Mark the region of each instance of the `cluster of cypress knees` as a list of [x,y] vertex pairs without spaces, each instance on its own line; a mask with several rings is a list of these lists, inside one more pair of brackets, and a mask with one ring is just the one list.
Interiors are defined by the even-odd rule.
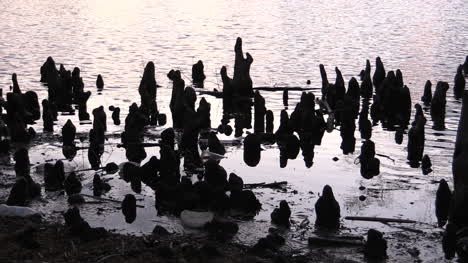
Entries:
[[[426,118],[422,106],[416,103],[414,120],[410,124],[412,103],[409,89],[405,84],[400,70],[386,72],[380,57],[376,58],[376,68],[372,77],[369,59],[359,75],[361,83],[354,77],[350,79],[347,90],[340,70],[335,67],[336,77],[335,83],[330,83],[324,65],[319,66],[322,79],[321,98],[317,98],[312,92],[304,92],[290,116],[286,110],[288,105],[288,89],[283,92],[284,109],[280,112],[280,125],[274,133],[273,111],[266,109],[264,96],[254,90],[249,70],[253,60],[251,54],[242,52],[242,40],[238,38],[235,45],[234,78],[228,77],[226,66],[221,68],[223,91],[214,93],[223,100],[223,117],[216,131],[228,135],[243,136],[243,130],[252,128],[252,105],[254,109],[253,133],[248,133],[243,141],[244,160],[247,165],[254,167],[260,162],[262,145],[277,143],[280,153],[280,167],[286,167],[288,159],[295,159],[301,150],[307,167],[312,167],[315,146],[320,145],[325,131],[330,132],[339,125],[342,139],[341,148],[344,155],[355,152],[356,140],[354,136],[357,118],[362,144],[359,159],[362,177],[369,179],[379,174],[380,164],[372,138],[372,127],[380,123],[389,130],[395,131],[395,143],[402,144],[404,131],[408,129],[408,161],[412,167],[422,166],[423,175],[431,172],[431,159],[424,152]],[[120,169],[124,179],[135,193],[141,193],[143,183],[155,191],[156,207],[159,213],[167,212],[178,215],[184,210],[209,210],[222,213],[233,209],[254,216],[262,206],[252,191],[245,189],[242,178],[232,172],[228,175],[218,159],[210,158],[204,162],[200,155],[199,148],[221,156],[226,153],[225,147],[211,128],[210,105],[205,98],[201,98],[196,109],[197,89],[203,88],[205,79],[203,61],[198,61],[192,68],[193,87],[186,86],[179,70],[171,70],[167,75],[173,84],[170,108],[173,127],[163,130],[158,143],[144,143],[144,132],[148,125],[165,126],[167,119],[164,113],[159,112],[156,100],[158,86],[155,79],[155,66],[152,61],[146,65],[138,90],[141,98],[140,105],[131,104],[124,123],[120,146],[125,149],[128,161],[120,167],[113,163],[101,164],[107,125],[107,115],[103,106],[92,110],[93,123],[89,133],[89,147],[79,148],[75,144],[76,128],[70,119],[61,129],[64,156],[69,160],[73,159],[78,151],[87,149],[91,169],[96,171],[93,180],[93,192],[97,197],[110,190],[111,186],[101,179],[101,175],[116,173]],[[443,241],[447,258],[453,257],[456,250],[460,257],[467,258],[468,252],[463,246],[468,219],[464,196],[468,183],[462,173],[468,170],[467,145],[468,94],[464,93],[468,62],[468,55],[465,63],[459,66],[455,78],[454,94],[457,99],[464,98],[453,163],[455,192],[453,196],[446,181],[442,179],[436,196],[436,214],[441,227],[448,223]],[[62,64],[58,71],[54,60],[49,56],[41,68],[41,81],[48,89],[48,98],[42,101],[42,120],[45,132],[52,132],[59,112],[74,113],[77,107],[79,120],[90,120],[86,104],[92,92],[85,92],[79,68],[75,67],[71,73]],[[29,143],[37,134],[30,125],[41,118],[41,112],[37,94],[33,91],[22,93],[15,74],[13,74],[11,92],[7,93],[6,102],[2,98],[0,110],[7,109],[0,120],[0,156],[9,156],[11,149],[10,142]],[[31,178],[28,151],[24,146],[14,151],[15,171],[18,178],[11,191],[6,204],[24,206],[27,202],[41,193],[41,186]],[[63,161],[46,163],[44,167],[44,187],[46,191],[65,190],[71,204],[83,203],[84,199],[80,194],[82,187],[77,171],[65,173]],[[446,94],[449,88],[449,83],[438,81],[433,95],[431,82],[427,81],[422,99],[425,110],[429,109],[435,130],[445,130]],[[340,227],[340,207],[330,186],[326,185],[315,206],[317,228],[336,229]],[[64,214],[65,221],[71,232],[85,240],[99,238],[105,231],[101,228],[93,228],[81,217],[77,207],[73,207]],[[378,230],[370,229],[365,252],[368,257],[379,258],[386,257],[386,241]],[[234,235],[238,228],[234,222],[214,221],[205,226],[207,230],[224,237]],[[289,227],[291,210],[285,199],[271,214],[273,224]],[[136,219],[137,200],[133,194],[127,194],[121,203],[126,222],[131,223]],[[280,235],[271,233],[257,243],[256,248],[274,248],[285,242]],[[147,157],[145,147],[160,146],[160,159],[153,155],[146,163],[141,164]],[[120,125],[120,107],[109,106],[114,125]],[[97,75],[96,86],[99,91],[104,89],[103,76]],[[187,175],[182,176],[180,169],[181,158]],[[198,181],[193,183],[189,175],[198,174]],[[235,130],[228,124],[234,118]],[[181,134],[180,140],[176,140],[177,132]]]

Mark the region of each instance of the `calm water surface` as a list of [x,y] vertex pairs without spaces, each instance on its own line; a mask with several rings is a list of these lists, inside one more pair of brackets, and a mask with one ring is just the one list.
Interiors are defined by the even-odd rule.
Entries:
[[[310,87],[320,89],[321,83],[318,66],[321,62],[327,67],[329,79],[334,80],[334,66],[340,67],[346,81],[359,73],[369,58],[373,66],[376,55],[381,57],[387,70],[402,69],[405,83],[411,89],[413,104],[419,101],[425,81],[429,79],[435,84],[439,80],[448,81],[452,88],[456,68],[468,54],[468,2],[464,0],[429,0],[399,1],[289,0],[249,1],[231,0],[176,1],[124,0],[102,1],[62,1],[36,0],[22,1],[0,0],[0,86],[5,93],[11,83],[11,74],[17,72],[21,89],[37,91],[41,100],[46,97],[46,90],[39,82],[39,68],[49,55],[68,69],[79,66],[85,82],[85,89],[93,92],[87,108],[113,105],[121,107],[123,117],[132,102],[140,102],[137,89],[145,64],[150,60],[155,62],[157,82],[162,86],[158,91],[158,103],[162,112],[168,113],[171,85],[166,76],[170,69],[180,69],[188,86],[191,79],[191,66],[200,59],[205,63],[206,89],[220,88],[219,70],[224,64],[232,74],[234,56],[233,47],[237,36],[242,36],[244,52],[249,52],[254,58],[251,73],[255,86],[289,85],[306,87],[306,80],[312,80]],[[221,165],[244,178],[247,183],[287,180],[290,188],[284,193],[268,190],[257,191],[264,208],[253,222],[243,222],[237,239],[247,243],[253,242],[269,228],[269,213],[283,198],[292,202],[293,220],[299,224],[307,217],[313,224],[315,217],[313,205],[325,183],[332,186],[342,209],[342,216],[351,215],[402,217],[433,224],[436,220],[433,206],[437,185],[429,182],[442,178],[451,178],[451,159],[461,104],[454,100],[450,89],[448,96],[446,131],[436,133],[431,128],[430,115],[426,130],[426,153],[432,157],[434,173],[424,177],[419,169],[412,169],[406,162],[406,136],[402,146],[394,143],[394,133],[375,126],[372,139],[376,144],[377,153],[388,155],[395,160],[381,157],[381,175],[371,180],[363,180],[354,161],[359,154],[360,142],[358,138],[355,154],[346,156],[341,153],[339,132],[326,133],[321,146],[316,147],[313,167],[306,169],[301,154],[284,169],[279,168],[279,150],[274,146],[266,147],[260,164],[253,168],[243,164],[241,147],[231,147]],[[132,225],[126,225],[120,212],[112,209],[96,215],[97,206],[82,210],[85,218],[95,225],[102,225],[132,233],[149,233],[157,222],[177,232],[185,231],[174,218],[157,217],[152,205],[154,193],[146,188],[140,197],[147,208],[138,210],[139,216]],[[43,134],[30,152],[32,162],[39,163],[61,156],[56,136]],[[282,108],[281,92],[263,92],[267,108],[274,111],[276,121]],[[46,194],[54,202],[33,204],[50,211],[51,217],[66,209],[65,200]],[[222,115],[222,102],[211,97],[206,97],[211,104],[212,126],[217,127]],[[104,161],[123,162],[125,153],[109,145],[103,157]],[[119,199],[131,189],[120,180],[113,179],[114,188],[107,196]],[[344,231],[353,231],[363,234],[369,226],[384,229],[382,225],[344,222]],[[85,154],[66,164],[69,169],[88,167]],[[123,127],[109,124],[109,143],[116,142]],[[96,93],[95,80],[98,73],[103,75],[106,87],[102,93]],[[55,129],[57,133],[69,117],[78,125],[77,116],[61,116]],[[290,112],[301,94],[290,92]],[[86,192],[90,192],[92,174],[84,178]],[[77,128],[82,133],[88,132],[92,125],[84,123]],[[304,242],[303,238],[290,234],[292,242]],[[164,128],[150,128],[148,132],[156,134]],[[42,174],[38,165],[36,179],[42,181]],[[35,130],[42,133],[42,124],[39,120]],[[368,197],[363,203],[357,199],[360,195]],[[147,152],[159,156],[157,148]],[[366,186],[368,190],[358,191],[360,185]],[[422,257],[435,257],[423,251]],[[387,227],[384,231],[392,232],[395,228]]]

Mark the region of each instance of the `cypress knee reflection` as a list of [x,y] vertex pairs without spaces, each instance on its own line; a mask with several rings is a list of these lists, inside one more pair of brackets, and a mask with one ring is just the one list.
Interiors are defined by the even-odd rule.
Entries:
[[257,166],[260,161],[262,148],[261,150],[261,141],[259,136],[255,134],[249,134],[245,137],[244,142],[244,151],[243,155],[244,161],[247,165],[253,167]]

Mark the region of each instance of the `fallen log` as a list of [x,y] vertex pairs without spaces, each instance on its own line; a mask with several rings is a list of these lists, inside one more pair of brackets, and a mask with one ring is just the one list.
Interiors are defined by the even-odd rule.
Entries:
[[[316,90],[313,88],[304,88],[295,86],[291,87],[285,86],[260,86],[258,87],[253,87],[253,90],[268,91],[274,91],[272,92],[279,91],[286,91],[284,90],[291,91],[299,91]],[[208,95],[213,96],[217,98],[223,98],[223,92],[216,90],[212,91],[206,90],[196,90],[202,95]]]
[[295,86],[291,87],[285,86],[271,86],[273,87],[267,86],[261,86],[257,87],[253,87],[253,90],[270,91],[282,91],[286,90],[291,91],[301,91],[310,90],[314,90],[314,88],[304,88]]
[[362,246],[366,243],[363,240],[346,238],[342,238],[338,236],[332,237],[325,237],[313,236],[308,238],[308,243],[309,245],[322,246]]
[[158,147],[162,145],[163,144],[157,143],[127,143],[125,144],[118,144],[117,147],[120,148],[125,148],[130,145],[145,147]]
[[281,188],[287,185],[287,181],[279,181],[281,182],[266,183],[264,182],[260,183],[244,184],[244,188]]
[[385,223],[418,223],[417,221],[405,219],[389,218],[372,217],[356,216],[349,216],[345,217],[346,220],[363,221],[371,221]]
[[407,190],[411,190],[411,188],[380,188],[382,189],[378,188],[366,188],[370,191],[396,191]]

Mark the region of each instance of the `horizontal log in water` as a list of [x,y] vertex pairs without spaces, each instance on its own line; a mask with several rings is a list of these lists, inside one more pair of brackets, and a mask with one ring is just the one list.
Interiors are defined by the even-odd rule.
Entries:
[[281,182],[266,183],[264,182],[260,183],[244,184],[244,188],[280,188],[288,183],[287,181],[279,181]]
[[158,147],[162,145],[161,143],[127,143],[123,144],[118,144],[117,147],[120,148],[126,148],[126,147],[131,145],[135,146],[148,147]]
[[346,220],[365,221],[383,222],[386,223],[390,222],[397,223],[418,223],[417,221],[405,219],[389,218],[373,217],[355,216],[349,216],[345,217]]
[[286,90],[291,91],[298,91],[313,90],[317,90],[313,88],[306,88],[298,87],[278,86],[271,86],[273,87],[265,86],[261,86],[259,87],[253,87],[253,90],[272,91],[282,91]]
[[[297,87],[277,86],[261,86],[257,87],[253,87],[253,90],[268,91],[286,91],[284,90],[291,91],[301,91],[314,90],[318,90],[315,88],[307,88]],[[223,96],[223,92],[221,91],[198,90],[197,90],[200,94],[205,95],[210,95],[218,98],[222,98]]]

